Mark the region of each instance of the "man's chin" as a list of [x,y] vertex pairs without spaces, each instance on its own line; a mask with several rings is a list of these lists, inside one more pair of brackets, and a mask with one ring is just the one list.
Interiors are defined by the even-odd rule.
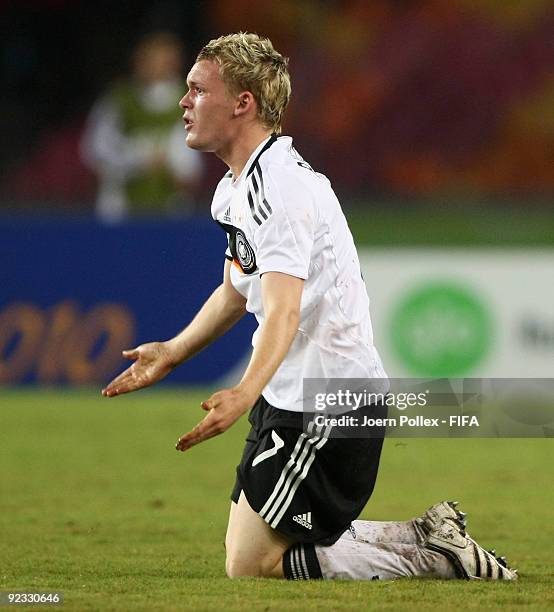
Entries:
[[197,140],[192,134],[188,133],[187,134],[185,140],[186,145],[190,148],[199,150],[199,144]]
[[192,134],[188,133],[185,140],[186,145],[190,148],[196,150],[200,152],[210,153],[214,151],[214,147],[208,143],[202,141],[197,138]]

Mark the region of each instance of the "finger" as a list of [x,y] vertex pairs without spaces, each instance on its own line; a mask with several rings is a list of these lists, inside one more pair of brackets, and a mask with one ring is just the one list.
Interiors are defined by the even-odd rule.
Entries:
[[220,404],[221,400],[219,396],[220,392],[216,392],[209,398],[201,403],[201,407],[205,410],[209,411],[210,410],[217,407]]
[[122,350],[122,354],[126,359],[138,359],[139,355],[139,351],[138,348],[133,349]]
[[107,391],[107,396],[110,397],[127,393],[149,386],[150,383],[140,381],[135,378],[130,378],[132,379],[122,381],[122,382]]
[[133,390],[137,385],[135,377],[131,369],[127,369],[112,381],[103,389],[102,394],[108,397],[110,397]]
[[209,430],[199,430],[198,426],[186,434],[180,437],[176,444],[176,450],[181,451],[185,451],[205,440],[209,438]]
[[127,387],[121,386],[111,386],[108,388],[104,389],[102,393],[104,396],[109,398],[117,396],[125,393],[131,390]]
[[213,415],[215,414],[211,412],[189,432],[181,437],[177,442],[176,449],[180,451],[184,451],[222,432],[218,419]]
[[113,389],[119,385],[124,381],[130,376],[130,368],[128,368],[121,373],[115,378],[107,385],[106,384],[105,390],[109,390]]

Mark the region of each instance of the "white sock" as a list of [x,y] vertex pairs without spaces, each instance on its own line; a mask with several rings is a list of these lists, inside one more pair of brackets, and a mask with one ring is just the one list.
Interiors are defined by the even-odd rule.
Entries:
[[367,580],[378,579],[385,580],[411,576],[422,576],[444,578],[457,578],[453,566],[444,556],[414,543],[386,542],[371,543],[354,537],[352,531],[346,531],[336,543],[330,546],[307,544],[298,544],[290,548],[285,554],[283,562],[285,576],[290,579],[308,579],[313,578]]
[[424,545],[425,535],[422,529],[414,520],[401,522],[385,521],[372,521],[356,520],[352,522],[351,528],[356,540],[371,543],[390,543],[395,542],[399,543]]

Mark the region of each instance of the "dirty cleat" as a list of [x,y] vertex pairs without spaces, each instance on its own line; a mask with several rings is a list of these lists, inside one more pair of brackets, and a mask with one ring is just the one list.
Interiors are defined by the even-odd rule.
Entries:
[[446,518],[440,524],[430,529],[425,544],[426,548],[440,553],[447,557],[452,563],[459,578],[467,579],[516,580],[518,577],[517,572],[504,565],[505,559],[496,557],[484,549],[467,535],[463,535],[460,529],[452,519]]
[[430,508],[420,517],[415,519],[416,523],[427,533],[434,528],[439,527],[443,520],[448,520],[453,522],[465,536],[466,518],[467,514],[456,509],[458,502],[450,501],[441,501]]

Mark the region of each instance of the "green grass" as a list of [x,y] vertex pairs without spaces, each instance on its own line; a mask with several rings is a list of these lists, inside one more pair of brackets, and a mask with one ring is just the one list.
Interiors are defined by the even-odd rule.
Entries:
[[547,203],[539,207],[516,207],[505,204],[489,205],[476,203],[472,206],[467,202],[429,203],[407,207],[391,201],[386,204],[369,202],[346,210],[348,221],[357,246],[439,246],[450,247],[461,246],[504,247],[554,247],[554,209]]
[[175,452],[173,443],[203,415],[197,404],[204,395],[190,390],[152,391],[107,401],[94,392],[0,391],[1,471],[0,590],[64,591],[66,610],[251,610],[468,609],[545,609],[554,605],[553,584],[554,547],[552,440],[386,440],[378,486],[363,516],[375,519],[407,519],[442,498],[457,498],[468,515],[471,532],[484,546],[495,547],[520,569],[521,579],[518,583],[476,583],[415,579],[392,582],[328,582],[299,583],[259,579],[230,580],[225,577],[223,544],[231,487],[246,428],[244,419],[224,435],[183,454]]

